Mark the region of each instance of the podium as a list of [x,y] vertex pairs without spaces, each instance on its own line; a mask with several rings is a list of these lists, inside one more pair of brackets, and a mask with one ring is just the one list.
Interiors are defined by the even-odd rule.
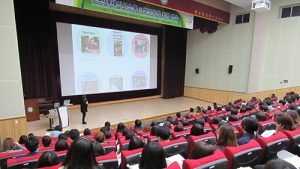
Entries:
[[33,121],[40,120],[39,111],[39,104],[38,99],[26,99],[25,102],[25,109],[27,122]]
[[57,109],[58,111],[59,120],[59,124],[64,128],[64,127],[68,127],[69,125],[69,121],[68,110],[66,106],[62,106]]

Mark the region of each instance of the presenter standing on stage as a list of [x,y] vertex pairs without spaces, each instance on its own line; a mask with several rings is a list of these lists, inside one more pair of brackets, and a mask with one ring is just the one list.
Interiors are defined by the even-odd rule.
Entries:
[[80,105],[82,116],[82,124],[87,124],[85,121],[86,113],[88,110],[88,101],[85,94],[84,96],[83,94]]

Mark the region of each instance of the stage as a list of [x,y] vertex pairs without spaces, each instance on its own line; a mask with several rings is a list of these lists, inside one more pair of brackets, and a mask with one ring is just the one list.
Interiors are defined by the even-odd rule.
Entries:
[[[87,125],[81,124],[82,115],[81,115],[79,106],[73,106],[68,108],[69,116],[69,127],[64,128],[63,130],[69,130],[73,128],[77,128],[78,130],[82,131],[86,128],[95,129],[103,126],[106,121],[110,121],[112,125],[121,122],[131,122],[137,119],[148,119],[170,114],[171,113],[181,112],[188,111],[190,107],[202,106],[206,107],[211,104],[211,103],[191,98],[183,97],[168,99],[156,98],[139,101],[135,101],[102,105],[90,104],[88,110],[86,118]],[[31,132],[39,136],[43,136],[46,132],[49,127],[49,120],[42,116],[40,120],[26,123],[28,124],[28,132]]]

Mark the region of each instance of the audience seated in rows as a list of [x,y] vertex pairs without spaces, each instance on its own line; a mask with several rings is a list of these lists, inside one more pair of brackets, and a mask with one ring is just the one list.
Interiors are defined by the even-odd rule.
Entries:
[[[6,138],[3,140],[1,152],[9,153],[22,151],[26,149],[25,147],[21,145],[17,142],[16,142],[11,138]],[[25,142],[27,141],[26,139]]]
[[257,135],[258,125],[258,123],[256,119],[251,117],[247,117],[242,121],[241,125],[243,130],[243,134],[244,133],[242,137],[238,139],[238,144],[241,145],[246,144],[252,139],[256,139]]
[[39,145],[38,138],[35,136],[29,136],[27,142],[26,140],[25,146],[29,152],[28,154],[24,155],[20,155],[15,158],[19,158],[31,156],[38,154],[37,150]]

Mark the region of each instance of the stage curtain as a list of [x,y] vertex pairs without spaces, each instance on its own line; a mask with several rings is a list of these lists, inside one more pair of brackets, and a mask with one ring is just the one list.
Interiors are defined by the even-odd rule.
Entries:
[[186,55],[187,32],[187,30],[174,27],[167,26],[165,30],[165,48],[164,67],[163,82],[164,80],[163,91],[163,98],[171,98],[183,96],[184,92],[185,73]]
[[56,40],[55,25],[51,24],[50,20],[48,6],[50,1],[42,0],[35,3],[39,5],[35,5],[32,3],[28,3],[28,1],[24,1],[14,0],[15,7],[15,11],[17,30],[19,51],[22,75],[23,91],[25,99],[29,98],[48,97],[52,97],[56,100],[60,99],[59,98],[59,89],[57,84],[59,79],[57,79],[58,69],[59,71],[58,57],[56,57],[57,49],[54,45]]

